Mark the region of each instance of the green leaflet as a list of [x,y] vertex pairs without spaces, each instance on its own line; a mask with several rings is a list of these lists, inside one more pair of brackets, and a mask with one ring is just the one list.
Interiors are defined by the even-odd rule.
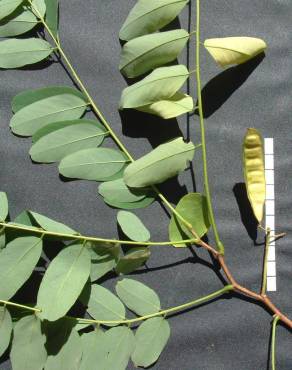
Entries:
[[28,39],[11,39],[0,42],[0,68],[9,69],[22,67],[28,65],[34,64],[41,61],[45,59],[53,52],[53,48],[48,42],[41,39],[35,38],[30,38]]
[[153,198],[148,197],[139,201],[133,202],[123,202],[113,201],[106,198],[104,198],[104,201],[109,205],[116,208],[123,209],[127,209],[127,210],[143,208],[147,207],[151,204],[152,204],[155,199],[153,196]]
[[204,45],[205,47],[218,64],[222,67],[234,64],[241,64],[251,59],[264,51],[267,47],[266,43],[262,40],[258,38],[246,37],[226,37],[224,38],[219,38],[209,39],[205,40]]
[[[205,235],[210,227],[210,222],[208,214],[208,210],[206,197],[198,193],[190,193],[181,198],[175,210],[187,221],[192,225],[194,230],[200,238]],[[171,219],[169,226],[169,237],[170,241],[175,241],[195,238],[178,219],[173,213]],[[186,244],[180,244],[176,245],[174,244],[175,247],[186,247]]]
[[61,223],[51,219],[38,213],[31,211],[29,211],[29,213],[40,227],[45,230],[57,233],[68,234],[78,234],[78,233],[69,227]]
[[0,221],[3,221],[7,218],[9,209],[8,208],[8,201],[7,196],[5,192],[0,192]]
[[[96,285],[92,285],[90,298],[88,303],[88,307],[87,311],[95,320],[118,321],[125,319],[125,308],[123,304],[115,295],[105,288],[99,285],[94,284]],[[107,326],[114,326],[119,324],[104,324]]]
[[59,7],[58,0],[45,0],[46,5],[47,9],[46,14],[46,22],[49,28],[53,34],[56,39],[58,39],[58,29],[59,17],[58,10],[59,12]]
[[186,94],[180,92],[176,92],[173,96],[166,100],[161,100],[148,105],[137,108],[137,110],[147,113],[155,115],[163,118],[164,119],[170,119],[184,114],[193,111],[194,107],[194,103],[192,97]]
[[26,106],[17,112],[12,118],[10,124],[12,131],[16,134],[24,136],[31,136],[38,130],[50,123],[56,121],[68,120],[80,118],[85,111],[87,106],[87,104],[85,100],[73,94],[60,94],[58,95],[52,96],[38,101]]
[[175,30],[164,32],[147,35],[136,38],[128,42],[123,46],[119,68],[122,74],[130,78],[133,78],[145,73],[155,68],[166,64],[176,59],[184,48],[189,38],[189,33],[182,29]]
[[13,12],[23,1],[24,0],[1,0],[0,3],[0,19],[2,19],[4,18]]
[[59,171],[63,176],[71,178],[77,178],[86,180],[105,181],[110,180],[123,169],[128,161],[125,155],[120,151],[108,148],[94,148],[90,149],[81,150],[64,158],[59,165]]
[[13,112],[16,113],[27,106],[37,102],[41,100],[56,96],[65,94],[74,95],[82,100],[86,100],[82,92],[74,88],[69,87],[65,86],[51,86],[49,87],[41,88],[29,90],[26,90],[18,94],[12,99],[11,106]]
[[123,232],[129,239],[136,241],[148,241],[150,238],[150,233],[139,218],[134,214],[130,212],[126,211],[119,211],[117,215],[117,221]]
[[118,274],[128,274],[134,271],[145,263],[149,258],[151,254],[150,249],[146,247],[137,247],[135,248],[131,247],[129,251],[122,257],[119,260],[115,269]]
[[6,306],[0,306],[0,356],[1,357],[9,346],[12,330],[12,321],[11,316]]
[[121,40],[129,40],[135,37],[154,32],[162,28],[173,20],[181,11],[188,2],[188,0],[139,0],[129,14],[120,31],[119,36]]
[[152,189],[147,188],[143,189],[132,189],[127,186],[122,178],[116,180],[110,181],[100,184],[98,189],[100,195],[109,200],[113,202],[136,202],[145,199],[149,195],[153,193]]
[[142,316],[155,313],[160,311],[161,307],[159,298],[155,291],[151,289],[147,286],[138,281],[131,279],[123,279],[117,283],[116,288],[116,292],[119,297],[130,310],[134,311],[138,315]]
[[149,75],[142,80],[124,89],[122,93],[120,104],[120,109],[142,107],[160,100],[165,100],[171,98],[181,87],[185,82],[189,76],[189,73],[186,67],[182,65],[176,65],[174,66],[157,68]]
[[42,332],[41,325],[41,321],[34,315],[30,315],[23,318],[17,322],[14,329],[11,352],[10,356],[13,370],[38,370],[43,369],[46,362],[47,357],[47,353],[45,348],[46,336]]
[[105,333],[99,328],[91,332],[86,333],[81,336],[82,347],[83,351],[82,359],[79,370],[97,370],[100,368],[98,364],[102,362],[107,356],[108,352],[108,347],[105,343]]
[[95,125],[89,124],[74,124],[55,131],[39,139],[32,147],[29,152],[32,159],[37,162],[49,163],[61,160],[62,158],[79,150],[84,149],[93,148],[101,145],[106,134],[105,132]]
[[49,124],[37,131],[36,132],[32,137],[32,142],[35,143],[40,139],[45,136],[55,131],[65,128],[69,126],[85,124],[89,125],[93,125],[97,127],[104,132],[104,128],[102,124],[95,120],[83,119],[77,119],[75,120],[69,120],[65,121],[53,122]]
[[165,347],[170,335],[170,328],[168,322],[164,319],[160,317],[156,317],[147,320],[140,325],[136,332],[135,339],[136,337],[136,344],[135,349],[132,355],[132,360],[136,366],[147,367],[151,365],[156,362],[164,348]]
[[20,237],[7,244],[6,248],[1,252],[0,259],[0,296],[2,300],[9,300],[28,279],[32,273],[41,255],[42,249],[42,239],[35,237]]
[[194,155],[195,147],[192,142],[185,143],[181,137],[180,137],[159,146],[144,156],[130,164],[125,170],[124,175],[124,180],[127,185],[133,187],[143,187],[163,182],[167,179],[173,177],[186,168],[187,162],[192,160]]
[[50,264],[42,280],[39,290],[37,300],[37,306],[42,308],[40,315],[42,319],[46,319],[50,321],[54,321],[65,315],[73,305],[81,293],[90,273],[90,255],[86,247],[81,244],[73,244],[62,250],[54,259]]
[[135,338],[130,328],[123,326],[118,327],[110,329],[105,334],[105,345],[108,349],[108,353],[106,357],[102,359],[99,365],[98,370],[124,370],[126,369],[131,355],[135,347]]
[[44,370],[79,370],[79,368],[82,356],[82,344],[80,336],[76,330],[72,330],[67,340],[58,352],[50,355],[48,357]]
[[[20,35],[25,33],[31,30],[37,25],[39,21],[37,18],[30,10],[26,5],[21,5],[23,6],[18,7],[14,12],[4,19],[0,21],[0,37],[11,37]],[[35,7],[37,7],[41,14],[44,15],[46,10],[44,0],[34,0],[33,3]]]

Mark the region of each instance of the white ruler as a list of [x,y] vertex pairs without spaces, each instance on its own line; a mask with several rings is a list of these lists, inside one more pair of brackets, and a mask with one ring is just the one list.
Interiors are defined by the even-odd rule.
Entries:
[[[275,233],[275,205],[274,170],[274,138],[264,138],[265,158],[265,166],[266,188],[265,218],[265,226],[271,229],[271,239],[273,240]],[[276,291],[277,287],[276,282],[276,261],[275,244],[275,240],[270,243],[267,266],[267,291]]]

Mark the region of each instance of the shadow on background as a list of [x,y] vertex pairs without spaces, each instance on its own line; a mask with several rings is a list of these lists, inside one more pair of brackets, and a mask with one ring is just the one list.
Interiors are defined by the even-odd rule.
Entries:
[[[263,52],[256,57],[249,61],[245,63],[228,69],[224,71],[212,79],[206,84],[202,90],[202,99],[204,110],[204,118],[208,118],[226,102],[229,98],[247,79],[262,61],[266,55]],[[194,113],[198,115],[198,112]],[[197,101],[196,105],[199,103]]]
[[242,222],[246,229],[249,236],[253,241],[255,245],[258,245],[256,241],[257,237],[257,229],[258,223],[255,217],[248,198],[245,183],[236,183],[234,187],[233,188],[233,192],[237,202],[239,209]]

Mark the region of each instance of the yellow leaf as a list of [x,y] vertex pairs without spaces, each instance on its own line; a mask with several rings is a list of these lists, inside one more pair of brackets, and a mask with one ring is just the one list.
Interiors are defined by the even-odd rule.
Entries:
[[262,138],[260,134],[257,130],[253,128],[249,128],[245,136],[243,146],[243,158],[244,174],[248,197],[252,207],[255,216],[259,223],[262,221],[263,215],[263,210],[266,194],[266,188],[265,175],[264,164],[263,143]]
[[228,37],[224,38],[217,38],[209,39],[205,40],[204,45],[205,47],[218,64],[223,67],[234,64],[241,64],[253,58],[264,51],[267,46],[265,42],[262,39],[249,37]]

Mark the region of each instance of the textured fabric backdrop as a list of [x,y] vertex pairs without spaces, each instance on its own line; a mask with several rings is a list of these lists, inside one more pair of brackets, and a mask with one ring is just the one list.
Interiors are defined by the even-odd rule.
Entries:
[[[265,137],[273,137],[275,141],[276,199],[276,229],[291,234],[277,242],[277,261],[278,291],[270,296],[283,311],[292,317],[292,270],[291,227],[292,189],[291,162],[292,158],[290,97],[292,76],[291,61],[291,31],[292,5],[289,0],[206,0],[201,3],[202,38],[229,36],[256,36],[266,40],[268,47],[265,59],[259,58],[245,65],[223,71],[218,68],[208,54],[202,50],[202,74],[211,188],[219,231],[226,247],[226,259],[237,280],[252,289],[259,289],[263,247],[254,245],[255,230],[248,221],[248,212],[241,207],[244,203],[242,187],[241,144],[246,128],[251,126],[259,129]],[[13,96],[26,89],[56,84],[72,85],[61,64],[53,63],[45,68],[41,65],[23,70],[0,71],[0,88],[1,120],[0,126],[1,190],[9,193],[11,217],[28,208],[64,222],[86,234],[109,237],[117,235],[116,210],[109,208],[97,195],[97,183],[84,181],[63,181],[58,177],[57,165],[35,165],[29,158],[30,139],[22,139],[12,135],[8,126],[11,115],[10,102]],[[132,111],[120,116],[117,109],[121,91],[127,84],[118,71],[120,48],[118,32],[135,0],[61,0],[60,31],[63,46],[103,112],[134,156],[141,156],[158,144],[182,133],[187,136],[187,119],[161,121]],[[267,370],[271,315],[261,307],[238,296],[230,296],[170,318],[171,337],[160,359],[153,369],[168,370]],[[205,251],[196,250],[197,258],[189,250],[156,247],[148,264],[149,272],[144,269],[132,275],[154,288],[160,295],[163,307],[178,305],[220,288],[222,284],[214,271],[208,265],[211,261]],[[148,208],[136,211],[151,231],[153,240],[167,239],[168,217],[157,202]],[[277,335],[277,370],[292,370],[291,333],[280,325]],[[164,193],[175,203],[188,191],[194,191],[189,170],[162,186]],[[189,8],[185,8],[180,18],[181,27],[195,29],[195,0]],[[197,190],[202,191],[200,156],[199,150],[193,163]],[[194,142],[199,143],[198,119],[196,115],[189,120],[190,134]],[[189,69],[195,69],[193,39],[189,49]],[[1,370],[11,368],[7,360],[0,365]],[[192,79],[189,90],[194,93],[195,83]],[[187,58],[186,52],[179,60],[184,63]],[[113,279],[104,284],[111,287],[114,283]],[[257,240],[262,243],[263,236],[261,232]],[[180,26],[175,21],[171,27]]]

